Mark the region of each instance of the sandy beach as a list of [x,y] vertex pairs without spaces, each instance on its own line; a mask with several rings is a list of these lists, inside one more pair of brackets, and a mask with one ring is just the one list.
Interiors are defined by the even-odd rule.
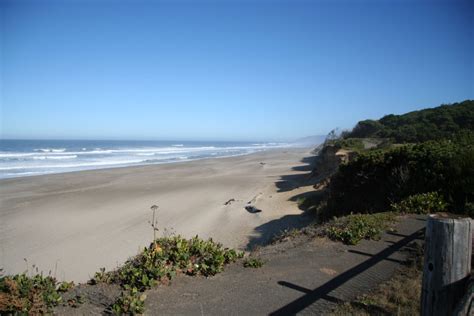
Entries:
[[[152,240],[153,232],[149,223],[152,214],[150,206],[155,204],[159,206],[157,214],[159,234],[174,233],[190,237],[196,234],[203,238],[211,237],[229,247],[247,249],[251,244],[265,241],[273,233],[292,225],[297,225],[302,212],[291,198],[296,195],[311,190],[311,186],[299,186],[309,170],[306,158],[311,156],[310,149],[279,149],[243,156],[169,164],[87,171],[2,180],[0,185],[0,266],[8,273],[20,273],[34,265],[45,273],[52,271],[58,279],[85,282],[100,268],[112,269],[123,262]],[[249,213],[244,208],[249,201],[263,212],[255,214]],[[236,200],[225,205],[231,199]]]

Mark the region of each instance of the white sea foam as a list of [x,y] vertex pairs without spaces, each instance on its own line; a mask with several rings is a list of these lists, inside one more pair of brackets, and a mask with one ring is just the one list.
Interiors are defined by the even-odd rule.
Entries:
[[[140,153],[149,155],[162,154],[176,154],[190,152],[207,151],[224,149],[226,148],[220,148],[213,146],[206,146],[204,147],[170,147],[148,148],[138,148],[110,149],[106,149],[96,148],[90,151],[85,150],[73,152],[65,152],[65,149],[35,149],[36,152],[25,153],[7,152],[0,152],[0,158],[13,158],[38,156],[37,157],[48,155],[48,157],[63,155],[95,155],[118,154],[136,154]],[[251,147],[233,147],[237,149],[242,149],[249,148]],[[41,154],[37,153],[41,151]]]
[[136,147],[129,145],[118,147],[113,144],[99,147],[80,145],[76,147],[59,148],[52,146],[38,145],[36,149],[29,152],[0,150],[0,178],[65,172],[83,170],[160,163],[170,163],[180,161],[188,161],[209,158],[220,158],[244,155],[272,148],[284,147],[288,144],[276,143],[263,143],[227,145],[222,147],[210,145],[205,146],[178,144],[162,146],[146,146]]
[[67,151],[66,150],[65,148],[45,148],[43,149],[34,149],[34,151],[45,152],[53,152],[55,153]]
[[147,160],[117,160],[115,161],[102,161],[88,162],[72,164],[65,164],[43,165],[34,165],[18,166],[0,167],[0,170],[6,170],[37,169],[42,169],[71,168],[93,167],[96,166],[107,166],[132,164],[141,163],[145,162]]
[[219,149],[214,146],[208,146],[204,147],[171,147],[149,148],[132,149],[132,148],[126,149],[128,148],[121,149],[111,150],[111,152],[116,153],[137,153],[144,152],[165,153],[185,152],[190,151],[201,151]]
[[7,177],[20,176],[25,176],[39,174],[44,174],[48,172],[37,171],[33,171],[35,172],[23,172],[11,173],[7,173],[3,174]]
[[67,152],[42,152],[40,153],[0,153],[0,159],[3,158],[21,158],[44,159],[68,159],[75,158],[77,157],[73,157],[72,153]]
[[77,155],[57,155],[55,156],[37,156],[31,157],[35,160],[56,160],[69,159],[73,159],[77,158]]
[[[235,150],[254,150],[260,148],[268,148],[264,144],[259,147],[255,146],[240,146],[218,147],[213,146],[193,147],[170,147],[148,148],[134,148],[112,149],[103,149],[97,148],[93,150],[89,151],[85,151],[67,152],[63,154],[72,155],[79,155],[120,154],[134,154],[139,155],[143,154],[145,157],[145,154],[149,155],[156,154],[176,154],[190,152],[197,152],[204,151],[204,152],[216,150],[218,151]],[[28,155],[33,155],[31,154],[25,154]]]
[[156,154],[152,152],[153,153],[137,153],[137,156],[153,156]]
[[68,152],[64,153],[66,154],[83,155],[94,154],[92,155],[99,154],[110,154],[114,152],[111,150],[93,150],[89,151],[82,149],[84,151]]
[[125,154],[146,153],[150,153],[165,154],[185,152],[189,151],[193,151],[210,150],[215,149],[215,147],[182,147],[178,148],[172,147],[161,147],[159,148],[146,148],[134,149],[130,148],[126,149],[97,149],[90,151],[71,152],[67,152],[67,154],[83,155],[94,154],[92,155],[99,154]]
[[0,158],[10,158],[25,157],[37,155],[34,153],[0,153]]

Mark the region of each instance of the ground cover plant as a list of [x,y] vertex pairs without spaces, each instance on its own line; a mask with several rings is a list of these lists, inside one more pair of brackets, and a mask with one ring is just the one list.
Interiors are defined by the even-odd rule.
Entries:
[[243,265],[246,268],[260,268],[264,265],[264,261],[262,259],[253,257],[249,257],[244,260]]
[[94,276],[90,283],[106,282],[118,284],[123,288],[123,293],[112,307],[113,311],[119,314],[124,313],[138,314],[143,311],[145,297],[142,293],[156,284],[166,283],[178,273],[190,275],[198,275],[211,276],[222,271],[225,264],[232,262],[243,256],[243,254],[226,248],[210,239],[206,241],[197,237],[186,239],[178,235],[169,237],[158,238],[147,247],[137,256],[129,260],[121,267],[114,271],[106,272],[104,268]]
[[383,232],[390,227],[392,223],[394,223],[396,217],[396,213],[386,212],[385,213],[369,214],[361,214],[349,215],[344,217],[336,218],[330,223],[327,226],[324,231],[324,234],[331,239],[336,241],[340,241],[346,244],[354,245],[364,239],[378,240]]
[[52,308],[62,302],[61,293],[66,291],[72,287],[74,283],[62,282],[58,282],[52,275],[44,276],[41,274],[30,275],[27,272],[10,276],[0,276],[0,314],[43,314],[51,312]]
[[398,203],[393,203],[391,206],[391,210],[395,212],[402,213],[427,214],[439,212],[443,212],[447,210],[447,204],[444,200],[442,196],[436,192],[429,192],[425,193],[413,195],[403,200]]

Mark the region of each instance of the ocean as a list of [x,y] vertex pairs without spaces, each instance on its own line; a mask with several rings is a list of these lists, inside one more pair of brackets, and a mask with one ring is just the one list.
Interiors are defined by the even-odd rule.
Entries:
[[109,141],[87,140],[0,140],[0,179],[85,170],[130,166],[170,163],[208,158],[214,158],[244,155],[274,148],[286,147],[290,144],[280,143],[230,142],[162,141]]

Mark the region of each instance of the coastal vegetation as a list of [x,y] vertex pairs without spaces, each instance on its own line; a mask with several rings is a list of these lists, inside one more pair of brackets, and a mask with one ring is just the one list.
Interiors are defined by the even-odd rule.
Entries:
[[360,121],[351,132],[342,133],[341,137],[329,140],[325,145],[355,153],[350,160],[339,166],[330,178],[326,196],[317,209],[319,218],[324,220],[353,213],[372,213],[390,211],[396,211],[406,213],[425,213],[446,211],[474,216],[474,101],[462,102],[396,116],[391,114],[377,121]]
[[362,154],[346,164],[340,166],[338,170],[331,179],[328,207],[333,215],[343,215],[351,212],[368,213],[389,210],[391,204],[399,202],[413,195],[431,192],[437,192],[448,204],[450,210],[457,213],[470,213],[474,195],[474,134],[464,135],[461,139],[457,138],[406,145],[385,150],[378,150]]
[[[143,313],[145,296],[144,291],[156,285],[169,282],[174,276],[178,274],[211,276],[222,271],[225,265],[243,257],[243,253],[228,249],[210,239],[206,241],[197,237],[186,239],[178,235],[168,237],[158,238],[136,256],[130,259],[123,265],[116,270],[108,272],[103,267],[89,282],[90,286],[100,283],[120,285],[122,292],[110,309],[115,313],[120,314],[138,314]],[[59,283],[54,277],[37,274],[30,276],[26,272],[18,275],[0,277],[0,313],[46,313],[51,312],[52,308],[63,302],[61,295],[72,287],[72,283]]]
[[386,213],[368,214],[356,214],[343,217],[337,218],[328,225],[324,232],[326,236],[333,240],[342,242],[346,244],[355,245],[363,239],[369,239],[376,240],[380,239],[381,234],[395,222],[396,213],[387,212]]
[[431,140],[448,139],[460,131],[465,130],[472,130],[474,126],[474,100],[467,100],[462,102],[456,103],[449,105],[442,105],[438,107],[411,112],[401,115],[387,115],[378,120],[366,120],[358,122],[352,131],[343,134],[343,139],[358,138],[373,138],[390,139],[395,143],[417,143]]
[[262,259],[254,257],[249,257],[244,260],[243,265],[246,268],[260,268],[264,265],[264,261]]
[[27,272],[11,276],[0,276],[0,313],[3,314],[7,313],[10,314],[22,313],[33,314],[44,314],[49,312],[52,307],[56,306],[62,302],[61,293],[65,292],[75,285],[71,282],[58,282],[56,278],[50,275],[46,276],[42,274],[36,274],[30,277]]
[[244,254],[231,249],[223,248],[221,244],[215,242],[211,239],[205,241],[197,237],[186,239],[178,235],[169,237],[159,238],[154,241],[137,256],[129,260],[121,267],[115,271],[107,272],[103,270],[92,279],[90,283],[106,282],[120,285],[123,290],[122,294],[112,306],[112,310],[117,314],[129,313],[133,314],[142,313],[144,309],[144,301],[146,297],[142,292],[161,283],[166,283],[178,273],[183,273],[189,275],[199,275],[209,276],[221,272],[225,264],[233,262]]
[[447,210],[447,204],[442,197],[436,192],[429,192],[420,194],[412,195],[398,203],[393,203],[391,206],[391,210],[394,212],[401,213],[428,214],[432,213],[443,212]]

